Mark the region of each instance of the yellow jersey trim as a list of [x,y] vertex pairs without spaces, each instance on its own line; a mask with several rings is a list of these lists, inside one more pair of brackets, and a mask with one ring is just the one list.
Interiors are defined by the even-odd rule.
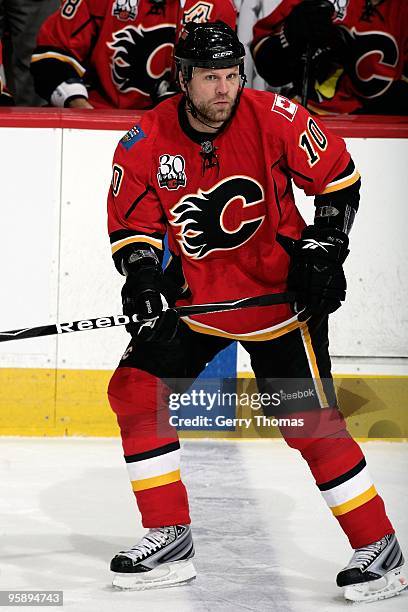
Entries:
[[153,238],[149,236],[141,236],[139,235],[121,240],[116,242],[111,245],[112,250],[112,254],[114,254],[126,245],[139,242],[144,242],[150,244],[158,249],[163,250],[163,244],[162,240]]
[[34,62],[40,61],[44,59],[54,59],[70,64],[76,71],[81,78],[85,73],[85,69],[74,59],[59,53],[53,52],[47,52],[40,54],[36,54],[32,56],[31,63],[36,63]]

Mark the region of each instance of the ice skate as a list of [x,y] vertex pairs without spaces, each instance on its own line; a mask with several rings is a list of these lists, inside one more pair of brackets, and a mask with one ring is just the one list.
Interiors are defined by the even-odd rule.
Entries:
[[395,535],[385,535],[381,540],[355,550],[350,562],[337,576],[337,585],[344,588],[344,595],[347,600],[355,602],[371,602],[392,597],[398,594],[408,586],[407,580],[401,573],[404,562],[404,558]]
[[188,582],[196,577],[196,571],[191,560],[194,555],[194,548],[190,525],[176,525],[150,529],[140,542],[127,551],[121,551],[111,561],[110,568],[114,575],[112,583],[114,587],[124,589],[141,590],[174,586]]

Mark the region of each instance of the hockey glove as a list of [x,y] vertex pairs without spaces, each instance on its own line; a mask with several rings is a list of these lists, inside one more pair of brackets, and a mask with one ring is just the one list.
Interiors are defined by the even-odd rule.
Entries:
[[348,247],[348,236],[343,232],[337,229],[319,229],[314,226],[309,226],[304,229],[300,240],[294,242],[288,277],[288,289],[295,292],[296,298],[295,311],[299,312],[298,321],[304,321],[310,317],[320,318],[337,310],[345,299],[347,286],[343,268],[343,264],[349,252]]
[[290,46],[297,52],[303,53],[309,44],[313,51],[318,48],[329,46],[333,37],[333,32],[334,26],[332,22],[335,10],[333,4],[328,0],[303,0],[303,2],[295,6],[290,14],[287,18],[284,25],[284,34]]
[[166,72],[161,78],[156,81],[153,88],[151,92],[151,98],[154,106],[178,93],[178,88],[176,82],[172,78],[170,72]]
[[176,311],[168,307],[166,299],[160,291],[162,280],[162,272],[159,262],[146,252],[144,257],[142,251],[137,251],[131,255],[130,260],[133,255],[135,261],[123,264],[127,275],[126,281],[122,289],[123,314],[130,316],[136,314],[138,319],[137,323],[129,323],[126,327],[127,331],[131,334],[133,339],[146,342],[168,342],[173,339],[176,333],[179,319]]

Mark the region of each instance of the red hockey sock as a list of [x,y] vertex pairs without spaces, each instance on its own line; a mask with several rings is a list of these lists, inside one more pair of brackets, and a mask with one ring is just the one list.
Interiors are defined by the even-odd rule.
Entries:
[[108,392],[110,404],[116,414],[121,433],[125,459],[132,486],[141,515],[143,525],[147,528],[190,523],[187,493],[180,475],[180,447],[176,430],[169,425],[168,418],[167,398],[169,391],[159,379],[143,371],[133,368],[118,368],[112,377]]
[[314,427],[313,437],[286,437],[290,432],[293,436],[293,430],[283,432],[286,440],[290,446],[299,450],[306,461],[326,502],[349,540],[352,548],[359,548],[380,539],[385,535],[395,532],[387,516],[382,498],[378,495],[367,468],[364,456],[359,446],[346,431],[344,421],[338,410],[328,410],[322,412],[319,425]]

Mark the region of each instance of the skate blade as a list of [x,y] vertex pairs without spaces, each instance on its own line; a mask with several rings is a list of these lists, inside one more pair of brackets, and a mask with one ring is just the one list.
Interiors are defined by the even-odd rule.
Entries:
[[173,586],[181,586],[193,580],[196,576],[196,572],[193,564],[190,559],[186,561],[176,561],[161,565],[150,571],[138,573],[115,573],[112,582],[112,586],[117,589],[124,590],[143,590],[172,587]]
[[368,603],[385,599],[398,595],[408,586],[408,582],[405,577],[401,575],[401,567],[387,573],[384,577],[369,582],[350,585],[344,588],[344,596],[346,600],[358,603]]

